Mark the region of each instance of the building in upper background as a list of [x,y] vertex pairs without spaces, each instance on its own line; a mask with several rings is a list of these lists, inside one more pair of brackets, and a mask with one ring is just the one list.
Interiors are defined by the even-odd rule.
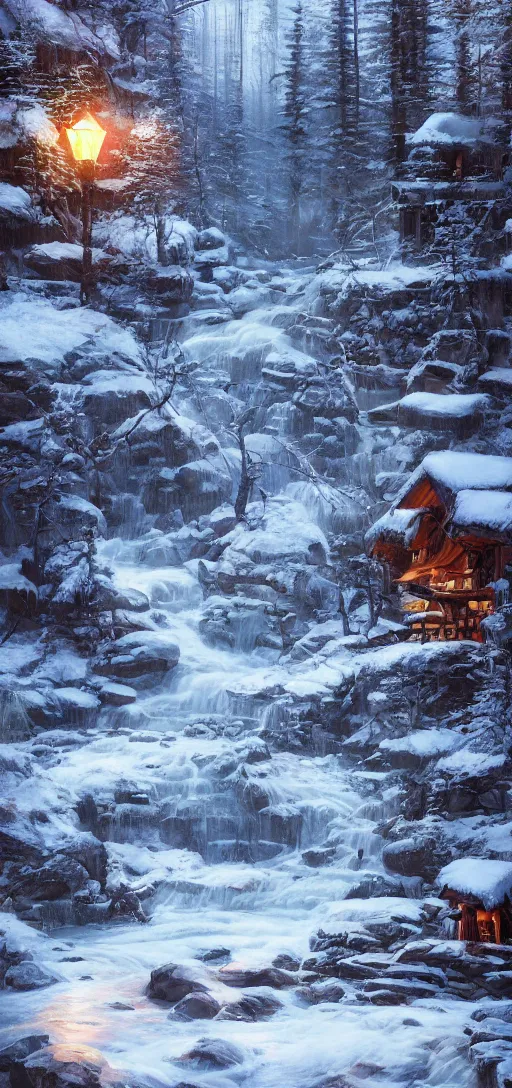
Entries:
[[394,183],[392,192],[399,209],[400,241],[405,252],[410,253],[435,244],[440,223],[446,231],[451,212],[456,204],[459,217],[466,215],[479,231],[480,241],[483,230],[494,237],[498,231],[502,233],[505,248],[505,224],[511,212],[509,187],[505,180],[505,172],[508,161],[507,133],[503,123],[492,118],[475,118],[453,113],[433,113],[417,131],[408,137],[409,155],[405,165],[408,177]]
[[387,512],[367,533],[367,546],[371,555],[388,565],[399,589],[406,622],[412,629],[412,637],[423,641],[468,639],[483,642],[482,620],[507,603],[509,591],[508,571],[512,558],[512,458],[446,451],[428,454]]
[[465,857],[451,862],[440,871],[437,881],[441,898],[447,899],[454,912],[457,923],[457,937],[461,940],[499,944],[508,942],[512,936],[512,910],[510,898],[512,894],[512,863],[508,861],[484,859],[480,857]]

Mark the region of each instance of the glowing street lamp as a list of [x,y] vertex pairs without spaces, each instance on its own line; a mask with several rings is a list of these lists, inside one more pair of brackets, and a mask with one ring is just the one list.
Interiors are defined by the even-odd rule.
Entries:
[[87,111],[82,118],[71,127],[66,130],[74,157],[76,161],[96,163],[106,134],[94,117]]
[[80,301],[82,305],[87,304],[90,297],[92,282],[92,192],[94,181],[94,168],[106,135],[105,131],[90,113],[86,112],[72,127],[66,129],[67,134],[73,155],[81,170],[82,184],[82,207],[83,247],[82,278],[80,294]]

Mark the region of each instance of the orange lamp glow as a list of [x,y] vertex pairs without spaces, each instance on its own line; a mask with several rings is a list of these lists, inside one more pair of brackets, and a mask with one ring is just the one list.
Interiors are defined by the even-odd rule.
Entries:
[[96,162],[98,158],[106,133],[90,113],[86,112],[83,117],[70,128],[66,129],[67,134],[75,160],[79,162],[84,161]]

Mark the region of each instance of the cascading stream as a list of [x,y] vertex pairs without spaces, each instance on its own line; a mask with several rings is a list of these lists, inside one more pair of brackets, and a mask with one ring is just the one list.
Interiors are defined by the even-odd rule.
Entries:
[[[125,872],[158,885],[148,925],[125,923],[56,929],[49,962],[63,981],[46,991],[12,995],[7,1021],[49,1033],[53,1041],[100,1049],[113,1066],[136,1075],[141,1083],[226,1088],[242,1083],[258,1088],[307,1088],[323,1078],[358,1069],[369,1088],[427,1085],[438,1088],[473,1084],[461,1043],[470,1008],[462,1002],[439,999],[416,1001],[413,1008],[360,1005],[356,1000],[308,1005],[292,988],[279,991],[280,1011],[269,1020],[255,1023],[168,1020],[169,1009],[143,996],[152,969],[170,961],[199,969],[213,996],[233,1002],[240,994],[220,981],[216,965],[194,958],[210,949],[222,948],[245,967],[268,967],[278,955],[307,958],[309,935],[336,922],[339,931],[358,922],[358,910],[344,898],[358,878],[382,875],[381,840],[373,829],[396,811],[397,790],[383,775],[358,772],[334,755],[307,756],[288,750],[245,764],[245,790],[254,790],[254,809],[241,804],[239,779],[221,792],[210,769],[238,749],[260,740],[268,715],[275,712],[273,692],[290,677],[297,685],[308,681],[308,661],[283,666],[279,651],[256,644],[258,626],[247,627],[233,648],[211,645],[202,637],[203,597],[195,563],[156,566],[142,559],[141,541],[116,538],[101,545],[101,559],[113,568],[117,587],[141,589],[150,598],[152,613],[164,615],[159,633],[180,646],[180,664],[167,680],[139,692],[136,703],[121,710],[104,710],[86,745],[62,751],[50,774],[55,790],[79,790],[84,780],[94,797],[109,796],[121,779],[135,786],[149,801],[131,821],[110,825],[107,841]],[[228,371],[239,395],[257,404],[262,365],[272,366],[275,351],[307,371],[308,358],[283,331],[290,312],[305,305],[300,291],[307,280],[297,278],[290,290],[292,304],[255,312],[221,327],[195,327],[183,348],[203,366],[202,380]],[[202,1037],[221,1038],[243,1049],[243,1064],[224,1069],[184,1071],[176,1060]],[[313,523],[327,516],[317,493],[284,465],[264,478],[267,491],[298,493]],[[193,819],[195,849],[157,843],[151,816],[155,804],[165,803],[168,820]],[[269,430],[288,442],[293,424],[288,404],[268,408]],[[319,868],[305,866],[302,852],[330,844],[339,847],[335,863]],[[373,472],[363,449],[354,456],[358,480]],[[414,881],[404,880],[414,921],[416,906]],[[261,814],[255,800],[262,789],[270,815]],[[130,730],[156,734],[135,744]]]

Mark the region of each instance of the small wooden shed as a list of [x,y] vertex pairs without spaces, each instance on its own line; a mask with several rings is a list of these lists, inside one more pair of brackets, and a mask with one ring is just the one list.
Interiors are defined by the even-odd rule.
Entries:
[[371,555],[389,565],[395,581],[402,591],[405,620],[411,628],[414,638],[482,641],[481,620],[508,601],[509,584],[504,575],[512,559],[512,458],[448,451],[428,454],[388,511],[367,533],[366,542]]
[[458,939],[476,942],[502,944],[512,940],[512,862],[468,857],[451,862],[441,870],[437,883],[440,889],[440,897],[449,901],[450,905],[459,914],[457,934]]

